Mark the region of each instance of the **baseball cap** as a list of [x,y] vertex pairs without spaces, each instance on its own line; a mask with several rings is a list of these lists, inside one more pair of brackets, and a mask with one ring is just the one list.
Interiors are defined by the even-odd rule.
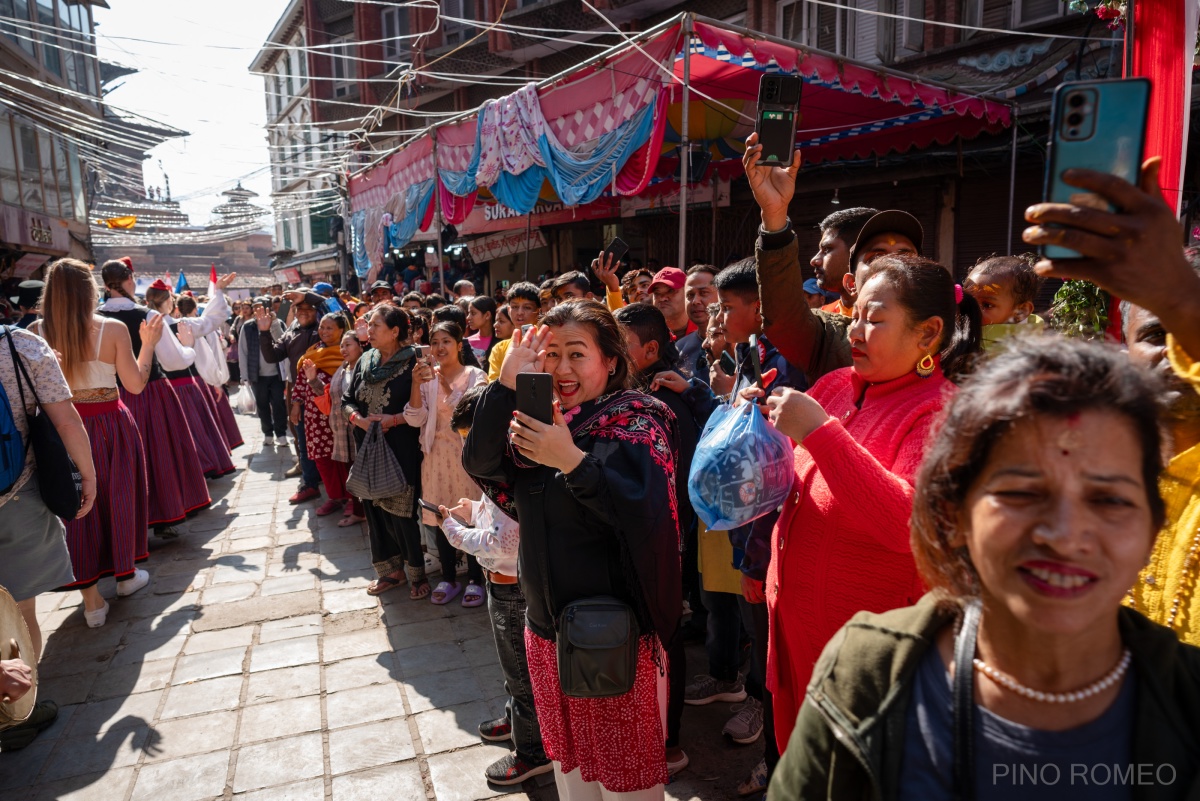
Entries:
[[655,274],[649,288],[652,292],[655,285],[662,284],[676,290],[684,288],[687,276],[683,270],[675,267],[664,267]]
[[804,280],[803,287],[804,292],[811,295],[824,295],[823,291],[820,287],[818,282],[814,277]]
[[919,221],[912,215],[905,211],[892,209],[878,212],[869,219],[860,231],[851,251],[851,264],[856,263],[858,250],[876,236],[883,233],[897,233],[903,235],[911,241],[919,254],[922,249],[923,229]]
[[36,306],[41,297],[45,285],[42,281],[34,280],[28,280],[20,283],[18,287],[18,295],[10,298],[10,302],[16,307],[32,308]]
[[392,285],[385,281],[377,280],[368,289],[368,293],[372,293],[377,290],[382,289],[386,290],[390,292],[393,291]]
[[326,295],[332,295],[334,291],[333,287],[330,283],[324,282],[319,282],[314,285],[313,290],[319,294]]

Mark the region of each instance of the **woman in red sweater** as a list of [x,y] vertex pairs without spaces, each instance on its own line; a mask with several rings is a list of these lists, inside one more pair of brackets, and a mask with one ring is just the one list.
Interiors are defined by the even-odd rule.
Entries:
[[908,521],[912,510],[912,480],[921,461],[929,432],[955,388],[946,376],[963,371],[979,347],[979,308],[941,265],[916,256],[881,256],[871,264],[872,275],[859,292],[849,333],[853,366],[825,374],[806,394],[789,389],[767,399],[774,426],[795,441],[795,482],[774,532],[766,590],[770,626],[767,679],[773,697],[779,752],[786,748],[815,663],[828,639],[859,610],[880,612],[914,603],[924,593],[910,550]]

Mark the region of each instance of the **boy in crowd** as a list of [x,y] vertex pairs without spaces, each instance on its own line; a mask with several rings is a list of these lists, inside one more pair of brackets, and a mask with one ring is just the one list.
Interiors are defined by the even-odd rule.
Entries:
[[1034,303],[1041,281],[1034,270],[1032,257],[1018,256],[994,256],[978,262],[963,282],[963,290],[979,303],[983,321],[982,340],[984,348],[990,348],[1003,338],[1025,331],[1038,332],[1044,327],[1043,320],[1033,313]]
[[[524,325],[532,325],[537,323],[540,306],[539,287],[529,282],[519,282],[510,286],[505,296],[509,313],[514,329],[519,329]],[[493,346],[488,365],[488,381],[498,380],[502,364],[512,339],[500,341]]]
[[404,295],[401,301],[401,305],[406,311],[413,312],[424,307],[425,298],[421,293],[413,291]]
[[593,299],[594,295],[591,290],[591,282],[583,272],[577,271],[570,271],[554,279],[552,286],[552,306],[569,300],[584,299]]

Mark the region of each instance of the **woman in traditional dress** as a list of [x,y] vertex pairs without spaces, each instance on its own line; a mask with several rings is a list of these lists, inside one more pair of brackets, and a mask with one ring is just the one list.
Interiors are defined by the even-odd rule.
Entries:
[[[422,498],[434,505],[456,506],[461,498],[473,496],[477,490],[462,465],[462,437],[449,424],[459,400],[468,389],[488,379],[481,369],[464,365],[461,360],[462,330],[455,322],[442,322],[435,325],[430,334],[430,359],[418,361],[414,369],[412,393],[404,412],[405,422],[421,430],[422,466]],[[449,542],[436,516],[424,509],[422,524],[435,541],[442,568],[442,579],[431,594],[431,602],[438,605],[449,603],[462,589],[458,581],[455,547]],[[482,569],[474,556],[467,555],[468,583],[463,595],[462,606],[470,608],[480,606],[485,600]]]
[[[345,488],[349,464],[333,459],[334,435],[327,413],[322,411],[316,400],[323,398],[333,376],[342,366],[344,359],[339,344],[347,330],[347,322],[343,313],[330,313],[323,316],[318,327],[319,341],[306,351],[298,363],[301,376],[293,386],[291,398],[292,408],[299,406],[306,435],[305,442],[308,456],[316,465],[328,498],[315,512],[317,516],[326,516],[343,509],[350,497]],[[300,421],[294,418],[293,423],[298,425]]]
[[66,522],[67,539],[75,580],[60,590],[79,589],[83,597],[86,623],[93,628],[104,625],[109,606],[95,586],[102,576],[113,575],[117,580],[117,595],[128,596],[149,582],[148,572],[134,567],[148,557],[147,539],[148,517],[145,459],[136,422],[118,395],[117,378],[129,393],[140,394],[148,382],[156,347],[165,323],[157,316],[140,324],[141,347],[135,359],[127,327],[116,321],[109,321],[95,313],[99,293],[89,266],[73,259],[60,259],[49,266],[42,303],[42,320],[32,326],[60,356],[63,372],[72,391],[72,400],[87,430],[96,472],[97,492],[95,505],[85,517]]
[[[576,300],[553,307],[535,332],[515,331],[497,380],[485,389],[464,447],[463,465],[500,509],[520,522],[519,578],[527,603],[526,646],[536,708],[546,753],[551,759],[561,801],[662,801],[668,775],[665,748],[668,681],[666,649],[677,635],[681,616],[680,540],[674,475],[678,439],[673,415],[661,401],[629,388],[634,374],[623,334],[608,309],[594,300]],[[601,698],[566,696],[558,673],[556,643],[562,610],[572,602],[600,596],[615,598],[633,609],[639,630],[633,688],[623,695]],[[520,372],[551,372],[556,396],[552,424],[545,424],[517,411],[516,378]]]
[[[229,448],[210,406],[210,399],[194,366],[194,348],[187,368],[166,370],[165,374],[178,394],[194,440],[204,475],[211,480],[234,472]],[[165,282],[159,278],[146,291],[145,296],[148,307],[164,316],[166,326],[182,343],[190,348],[195,344],[195,335],[206,333],[207,324],[194,326],[190,324],[181,325],[171,314],[175,309],[174,297]],[[233,279],[234,273],[219,279],[217,292],[210,307],[214,314],[221,313],[223,318],[226,307],[222,290]],[[161,359],[169,348],[161,347],[156,351]],[[205,322],[210,316],[206,309],[206,315],[199,319]]]
[[[346,416],[340,402],[349,375],[353,373],[357,364],[363,353],[363,348],[354,331],[346,331],[341,337],[340,350],[343,361],[325,386],[323,394],[315,399],[318,409],[327,416],[332,436],[331,458],[342,465],[341,469],[347,474],[355,456],[355,445]],[[344,509],[343,519],[338,522],[338,527],[348,527],[365,521],[362,501],[350,495]],[[312,369],[315,377],[317,370],[314,364]]]
[[[178,536],[174,525],[182,522],[189,515],[209,506],[211,502],[194,440],[178,396],[164,371],[170,369],[186,369],[193,349],[183,347],[166,326],[156,348],[148,381],[143,391],[137,394],[120,387],[121,399],[133,416],[140,432],[147,472],[149,523],[157,536],[168,538]],[[122,258],[105,262],[101,276],[111,297],[98,309],[101,315],[122,322],[128,329],[133,350],[141,352],[140,326],[149,318],[160,316],[134,301],[136,282],[131,260]]]
[[[219,326],[196,338],[196,368],[211,401],[210,407],[231,450],[244,445],[244,440],[225,390],[230,377],[229,369],[225,357],[227,343],[220,333]],[[182,319],[189,321],[188,325],[194,325],[198,319],[198,306],[194,298],[183,296],[177,300],[177,307]]]

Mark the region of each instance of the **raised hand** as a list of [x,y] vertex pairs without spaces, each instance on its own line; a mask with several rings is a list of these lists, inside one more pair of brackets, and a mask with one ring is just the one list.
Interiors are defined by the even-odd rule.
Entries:
[[273,312],[268,312],[266,308],[262,306],[254,306],[254,316],[257,327],[260,332],[265,332],[269,330],[274,316]]
[[150,316],[140,324],[139,329],[140,336],[143,346],[148,346],[152,348],[159,342],[163,334],[164,322],[163,316],[159,315]]
[[761,210],[763,228],[770,231],[781,230],[786,225],[788,207],[795,191],[796,177],[802,162],[802,156],[799,150],[794,152],[792,163],[787,167],[759,165],[762,149],[758,142],[758,135],[755,131],[746,138],[746,148],[742,161],[754,197]]
[[591,270],[606,287],[609,292],[619,292],[620,284],[617,272],[620,266],[620,261],[611,253],[601,252],[598,257],[591,264]]
[[216,283],[217,287],[222,291],[228,288],[237,277],[237,272],[233,272],[219,277]]
[[543,325],[526,333],[519,329],[514,330],[511,345],[505,355],[500,374],[500,381],[504,386],[515,390],[515,379],[517,374],[523,372],[543,372],[545,357],[545,349],[553,339],[553,332],[549,327]]

